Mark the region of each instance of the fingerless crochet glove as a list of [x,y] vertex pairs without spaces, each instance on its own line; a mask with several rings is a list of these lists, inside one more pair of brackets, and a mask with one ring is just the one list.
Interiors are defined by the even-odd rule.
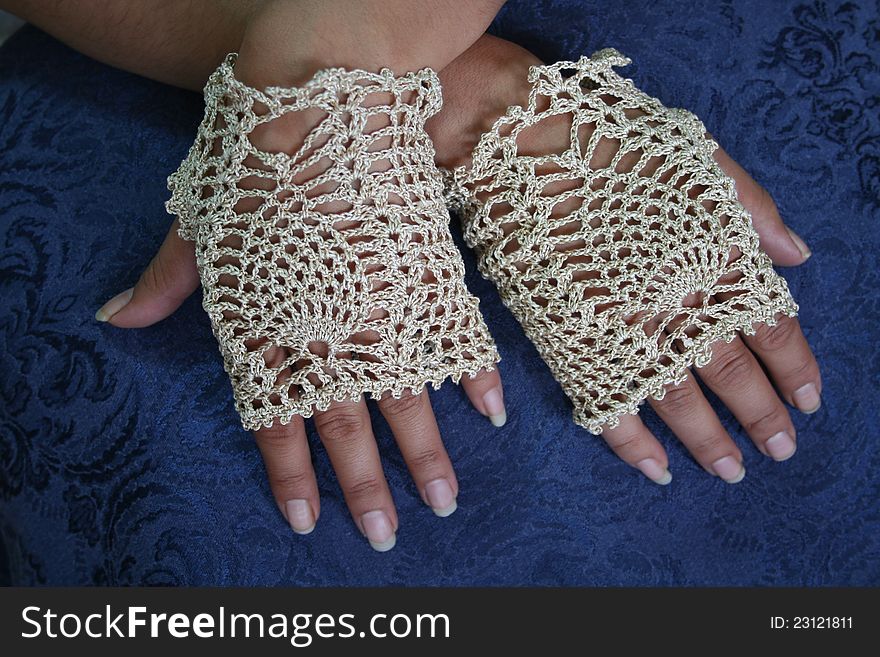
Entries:
[[[206,110],[196,140],[178,171],[169,177],[168,211],[179,216],[181,237],[194,241],[203,290],[203,306],[210,317],[245,429],[254,429],[326,409],[333,400],[356,399],[363,393],[400,395],[486,368],[491,370],[499,358],[474,299],[463,284],[463,263],[450,235],[442,183],[423,123],[441,107],[439,80],[430,69],[395,77],[389,69],[376,73],[331,69],[321,71],[302,87],[253,89],[234,78],[235,55],[230,55],[211,77],[205,89]],[[292,140],[283,151],[267,152],[256,147],[249,138],[255,128],[297,112],[307,113],[312,127],[304,139]]]
[[[665,107],[612,70],[631,61],[608,48],[581,60],[531,68],[529,78],[532,88],[526,107],[511,107],[480,140],[469,166],[452,171],[450,197],[462,210],[466,241],[478,251],[480,271],[492,281],[574,404],[574,421],[596,434],[606,425],[617,426],[620,414],[634,414],[646,397],[662,398],[666,384],[683,381],[690,366],[705,366],[711,358],[711,343],[732,339],[738,331],[752,332],[754,322],[773,324],[778,313],[793,315],[798,311],[784,280],[775,273],[737,196],[733,180],[724,174],[712,156],[718,145],[706,136],[704,125],[690,112]],[[522,153],[522,138],[548,121],[566,123],[570,137],[567,149],[538,154]]]

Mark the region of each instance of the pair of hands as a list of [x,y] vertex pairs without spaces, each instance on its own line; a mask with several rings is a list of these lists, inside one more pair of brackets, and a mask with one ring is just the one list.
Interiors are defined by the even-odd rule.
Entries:
[[[771,380],[785,401],[808,413],[818,409],[821,387],[818,368],[795,319],[783,319],[774,327],[759,327],[756,334],[716,345],[712,362],[697,373],[738,418],[763,454],[780,461],[794,454],[796,436],[791,419]],[[395,45],[382,36],[369,40],[370,17],[331,29],[317,4],[304,3],[294,18],[274,4],[253,17],[240,48],[236,74],[251,86],[298,84],[316,69],[334,65],[365,68],[408,66],[386,58]],[[527,69],[539,61],[526,51],[500,39],[483,36],[450,62],[450,39],[416,58],[423,64],[441,68],[445,107],[428,125],[441,167],[464,164],[482,132],[511,104],[521,103],[528,92]],[[314,417],[316,429],[330,457],[355,522],[376,550],[389,550],[394,544],[399,521],[382,468],[364,399],[357,402],[339,402]],[[377,402],[394,435],[424,502],[443,517],[455,511],[458,486],[454,470],[443,445],[427,392],[398,399],[386,398]],[[134,288],[114,297],[98,312],[98,318],[125,328],[148,326],[171,314],[200,284],[192,245],[178,237],[176,221],[159,251]],[[302,418],[254,432],[280,510],[296,533],[310,533],[320,515],[320,502]],[[671,388],[662,401],[650,403],[708,472],[732,483],[744,476],[743,457],[708,404],[692,373],[683,384]],[[723,170],[735,179],[740,200],[751,213],[763,247],[776,264],[787,266],[803,263],[810,254],[804,243],[785,228],[769,195],[720,149],[715,155]],[[603,436],[618,456],[658,483],[669,483],[668,456],[636,416],[625,416],[618,427],[604,431]],[[461,382],[474,408],[500,427],[505,418],[502,383],[496,370]],[[251,135],[261,148],[282,148],[302,138],[303,126],[290,123],[280,132]],[[316,58],[322,37],[332,33],[338,44],[331,59]],[[290,50],[269,47],[281,38],[292,39],[293,25],[303,26],[296,34],[309,35]],[[536,150],[553,148],[555,138],[552,129],[534,136]],[[373,54],[345,50],[363,42],[376,44]],[[768,369],[769,380],[758,360]]]

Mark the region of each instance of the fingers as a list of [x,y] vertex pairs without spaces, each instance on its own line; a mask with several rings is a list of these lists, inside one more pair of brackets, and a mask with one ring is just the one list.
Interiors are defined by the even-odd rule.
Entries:
[[809,414],[816,412],[821,406],[822,383],[818,365],[796,318],[779,317],[777,324],[773,326],[762,324],[756,327],[756,335],[745,335],[744,339],[747,344],[763,362],[781,395],[791,404],[803,412]]
[[649,402],[660,417],[682,442],[704,469],[729,483],[738,483],[746,475],[741,452],[726,431],[700,389],[693,375],[689,373],[686,379],[680,384],[667,387],[665,395],[662,400],[649,399]]
[[398,520],[394,504],[383,471],[366,404],[362,398],[357,402],[335,402],[326,411],[315,413],[314,422],[319,435],[327,451],[348,505],[355,522],[375,550],[384,552],[395,546]]
[[[760,358],[769,371],[774,382],[784,398],[805,413],[815,412],[821,405],[821,381],[818,366],[797,321],[792,318],[783,317],[774,328],[762,324],[755,336],[745,336],[745,342]],[[794,265],[803,263],[811,254],[809,249],[800,238],[784,225],[770,195],[738,164],[720,147],[714,155],[723,171],[735,179],[739,199],[752,215],[753,223],[760,237],[762,247],[777,265]]]
[[492,371],[481,370],[473,379],[466,376],[461,379],[461,384],[475,409],[488,418],[494,426],[501,427],[506,423],[507,417],[504,401],[503,390],[499,373],[497,369]]
[[664,486],[671,482],[672,476],[668,469],[668,458],[664,449],[638,417],[630,415],[625,415],[620,417],[620,422],[617,427],[603,429],[602,436],[606,442],[621,459],[639,470],[647,477],[656,483]]
[[390,427],[424,502],[431,507],[437,516],[444,517],[452,514],[457,508],[458,485],[452,465],[443,444],[427,392],[416,395],[408,394],[396,399],[388,394],[377,403]]
[[303,422],[300,417],[294,417],[287,425],[277,422],[270,427],[253,432],[264,461],[270,486],[279,508],[294,531],[299,534],[308,534],[314,529],[320,510],[319,495]]
[[176,219],[157,254],[149,264],[134,287],[120,293],[104,304],[95,316],[98,321],[107,322],[122,328],[137,328],[151,325],[172,314],[199,285],[199,280],[193,244],[184,240],[177,235],[178,223]]
[[796,450],[796,432],[788,412],[754,356],[740,339],[736,338],[729,344],[722,341],[713,344],[713,359],[703,368],[698,369],[699,376],[717,395],[736,417],[761,452],[777,461],[783,461],[793,456]]
[[723,171],[734,179],[739,200],[752,216],[752,222],[760,238],[761,247],[770,257],[775,264],[782,266],[792,266],[801,264],[811,256],[810,250],[801,238],[784,224],[779,214],[775,203],[767,191],[760,185],[720,147],[713,153],[716,160]]

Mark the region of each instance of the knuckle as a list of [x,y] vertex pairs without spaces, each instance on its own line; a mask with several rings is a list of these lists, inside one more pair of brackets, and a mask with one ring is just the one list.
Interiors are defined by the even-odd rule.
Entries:
[[789,370],[785,374],[786,381],[793,381],[795,386],[799,387],[799,384],[809,382],[814,380],[818,374],[818,367],[812,358],[806,358],[791,365]]
[[344,488],[347,496],[352,498],[366,500],[376,499],[382,495],[385,489],[383,484],[378,477],[368,477],[353,482]]
[[310,473],[304,470],[299,469],[295,470],[285,470],[277,472],[273,472],[268,476],[269,484],[273,491],[283,491],[287,492],[296,491],[302,491],[312,487],[312,483],[313,479]]
[[744,427],[749,435],[764,434],[772,435],[778,427],[784,427],[789,418],[785,409],[775,404],[772,408],[762,410],[753,417],[744,423]]
[[686,415],[692,413],[695,406],[696,396],[694,389],[690,386],[686,384],[682,384],[672,386],[666,389],[663,399],[657,402],[662,409],[668,413],[678,415]]
[[149,264],[142,274],[140,283],[143,287],[152,292],[160,292],[167,289],[172,286],[172,281],[170,273],[167,267],[159,257],[155,257]]
[[354,440],[365,432],[367,428],[365,420],[360,414],[346,410],[328,410],[320,414],[315,414],[315,425],[323,441],[334,443],[345,443]]
[[411,456],[411,462],[414,469],[424,470],[433,469],[442,464],[445,460],[440,450],[436,449],[424,449]]
[[256,433],[256,437],[262,445],[269,448],[285,446],[289,444],[294,438],[292,430],[290,426],[281,424],[277,420],[273,425],[259,429]]
[[709,434],[694,441],[690,444],[690,448],[694,453],[704,455],[717,453],[723,451],[728,445],[729,440],[726,436],[719,434]]
[[628,452],[639,446],[643,440],[640,435],[636,433],[626,433],[626,434],[606,436],[606,440],[609,446],[617,453],[624,452]]
[[788,345],[792,338],[796,335],[797,323],[795,319],[790,317],[781,317],[775,325],[769,325],[763,324],[757,327],[754,337],[755,342],[759,349],[769,352],[777,351]]
[[767,215],[778,214],[778,210],[775,202],[772,196],[765,187],[755,182],[755,193],[754,204],[756,211],[759,215]]
[[398,398],[391,396],[381,401],[381,407],[386,414],[397,417],[412,417],[418,414],[423,407],[423,400],[421,395],[413,395],[409,394]]
[[497,376],[497,371],[492,371],[484,369],[480,369],[473,377],[466,376],[461,379],[463,383],[479,385],[494,380]]
[[713,359],[704,369],[704,374],[721,387],[740,387],[751,379],[754,372],[754,362],[749,352],[744,348],[727,349]]

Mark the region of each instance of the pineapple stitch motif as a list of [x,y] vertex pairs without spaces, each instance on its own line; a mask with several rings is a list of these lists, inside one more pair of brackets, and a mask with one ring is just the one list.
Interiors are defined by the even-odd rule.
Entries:
[[[707,137],[702,121],[686,110],[667,108],[611,69],[631,61],[612,48],[578,60],[531,68],[529,78],[532,87],[527,106],[513,106],[481,137],[470,164],[447,174],[450,201],[462,211],[466,240],[478,252],[480,271],[497,285],[502,298],[522,325],[574,405],[574,421],[597,434],[605,424],[616,427],[622,414],[634,414],[647,397],[662,398],[666,384],[682,382],[691,366],[704,366],[711,358],[711,343],[732,340],[739,331],[754,332],[753,323],[774,324],[779,313],[793,317],[798,310],[785,283],[761,249],[749,215],[738,201],[733,180],[724,174],[712,156],[718,144]],[[535,155],[523,151],[522,138],[529,130],[563,123],[569,131],[569,146],[560,152]]]
[[[229,375],[244,428],[254,429],[326,409],[333,400],[356,399],[363,393],[400,395],[430,383],[436,388],[449,376],[455,380],[493,366],[500,359],[474,299],[463,284],[464,266],[450,234],[442,184],[424,122],[441,107],[439,79],[430,69],[397,77],[389,70],[373,73],[335,69],[321,71],[302,87],[253,89],[233,77],[235,55],[230,55],[211,77],[205,89],[206,112],[188,156],[169,180],[168,212],[179,216],[181,237],[194,241],[203,289],[203,299]],[[296,111],[320,116],[301,144],[291,144],[290,152],[266,152],[255,147],[248,137],[256,128]]]

